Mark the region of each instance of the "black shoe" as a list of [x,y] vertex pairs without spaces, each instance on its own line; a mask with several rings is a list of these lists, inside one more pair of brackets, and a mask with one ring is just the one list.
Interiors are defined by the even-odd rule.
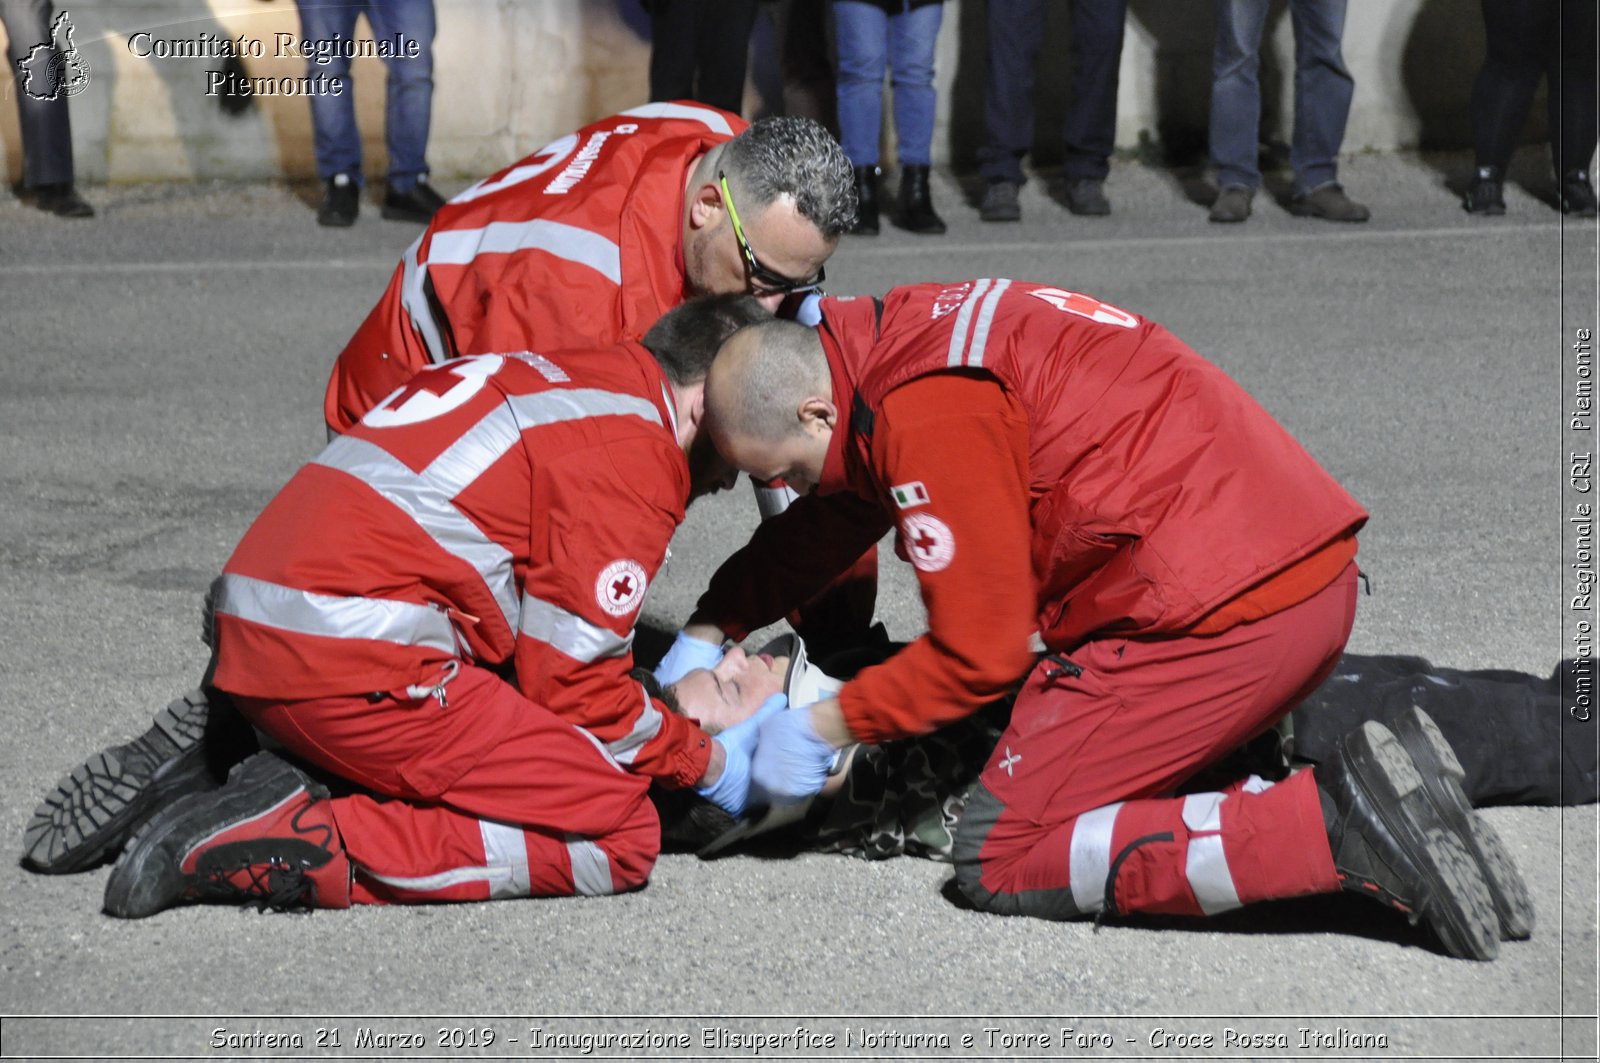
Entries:
[[1021,216],[1019,198],[1019,185],[1011,181],[1001,180],[989,183],[979,207],[980,218],[986,222],[1019,221]]
[[1208,216],[1209,221],[1219,223],[1236,223],[1243,222],[1250,216],[1254,190],[1245,186],[1233,185],[1221,189],[1217,198],[1213,203]]
[[216,900],[255,904],[262,908],[349,907],[351,866],[327,801],[327,790],[272,753],[261,753],[236,766],[222,790],[185,797],[162,810],[132,839],[107,881],[103,910],[120,918],[142,918],[181,903]]
[[848,232],[854,235],[877,235],[880,230],[879,185],[880,171],[877,165],[854,167],[857,206],[855,219]]
[[96,753],[58,782],[53,792],[38,806],[25,829],[23,863],[33,870],[55,874],[81,871],[120,851],[130,836],[156,811],[181,795],[214,789],[219,784],[209,768],[203,742],[210,710],[204,691],[197,690],[178,699],[156,714],[149,731],[132,741]]
[[946,225],[933,208],[929,185],[930,167],[925,165],[902,166],[899,194],[897,224],[908,231],[924,234],[942,234],[946,232]]
[[426,224],[446,202],[428,183],[425,177],[419,177],[411,189],[405,192],[399,192],[387,185],[381,211],[383,219],[416,222]]
[[1486,166],[1477,168],[1466,195],[1464,206],[1468,213],[1484,215],[1503,215],[1506,209],[1503,194],[1503,176],[1497,167]]
[[1066,205],[1072,214],[1083,216],[1103,216],[1111,213],[1111,205],[1103,190],[1103,181],[1096,179],[1080,179],[1069,182],[1066,188]]
[[338,174],[326,182],[325,194],[317,213],[317,224],[327,227],[348,227],[353,225],[358,215],[360,187],[350,174]]
[[1367,222],[1371,215],[1367,207],[1350,199],[1338,183],[1329,183],[1309,192],[1293,195],[1290,204],[1290,212],[1296,216],[1311,217],[1340,222],[1355,223]]
[[1332,760],[1315,769],[1334,863],[1344,888],[1403,912],[1413,924],[1425,920],[1452,956],[1491,960],[1498,954],[1499,928],[1489,891],[1465,841],[1439,814],[1411,757],[1391,731],[1371,720],[1342,738]]
[[1580,217],[1594,217],[1597,213],[1597,202],[1596,193],[1590,181],[1587,170],[1571,170],[1563,176],[1560,183],[1559,198],[1561,212]]
[[1495,829],[1474,812],[1461,784],[1466,775],[1454,752],[1434,721],[1421,709],[1415,706],[1392,721],[1391,729],[1413,761],[1423,781],[1425,791],[1444,821],[1464,839],[1488,888],[1500,926],[1501,938],[1521,940],[1530,937],[1536,919],[1527,887]]
[[92,217],[95,213],[93,207],[78,194],[73,183],[65,182],[38,186],[33,191],[33,202],[38,209],[61,217],[74,218]]

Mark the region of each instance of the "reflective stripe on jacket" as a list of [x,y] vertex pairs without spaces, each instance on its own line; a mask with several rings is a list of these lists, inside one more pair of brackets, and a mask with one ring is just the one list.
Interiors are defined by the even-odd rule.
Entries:
[[384,295],[339,356],[325,394],[325,416],[331,431],[343,431],[423,366],[461,355],[601,347],[641,337],[660,315],[686,297],[682,247],[683,197],[689,167],[698,156],[742,131],[746,124],[735,115],[699,104],[651,103],[601,120],[565,136],[459,194],[437,213],[423,234],[405,253]]
[[652,356],[635,343],[616,348],[519,357],[488,355],[451,360],[419,374],[296,474],[251,527],[226,566],[216,593],[217,687],[240,694],[281,700],[378,692],[448,703],[443,677],[462,659],[493,668],[513,665],[518,687],[531,699],[592,732],[620,763],[682,785],[701,776],[709,753],[703,734],[685,718],[665,713],[629,676],[634,622],[687,503],[690,472],[677,441],[670,390]]

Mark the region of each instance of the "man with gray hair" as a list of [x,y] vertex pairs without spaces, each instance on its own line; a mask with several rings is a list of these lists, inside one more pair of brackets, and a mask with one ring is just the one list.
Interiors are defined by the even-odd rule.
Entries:
[[341,433],[420,368],[460,355],[601,346],[638,337],[666,310],[693,294],[751,293],[771,312],[791,293],[814,288],[823,278],[823,265],[854,216],[853,174],[841,148],[821,126],[805,118],[779,117],[746,126],[737,116],[702,104],[651,103],[605,118],[558,140],[456,196],[436,216],[397,267],[386,293],[339,356],[326,393],[325,415],[330,430]]

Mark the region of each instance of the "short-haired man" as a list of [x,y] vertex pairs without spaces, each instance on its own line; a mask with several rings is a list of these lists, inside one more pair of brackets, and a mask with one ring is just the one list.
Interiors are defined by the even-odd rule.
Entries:
[[376,406],[291,479],[246,533],[212,592],[213,681],[253,724],[294,756],[363,788],[334,798],[286,760],[266,752],[244,762],[220,791],[183,796],[155,813],[125,851],[107,883],[106,911],[135,918],[193,900],[251,900],[282,907],[614,893],[642,886],[659,850],[659,824],[645,792],[651,780],[698,790],[731,814],[744,808],[753,726],[712,737],[687,717],[668,712],[629,675],[634,621],[690,499],[733,479],[701,433],[704,373],[721,339],[767,314],[748,296],[725,296],[688,303],[665,316],[640,343],[589,351],[470,356],[428,369]]
[[338,357],[324,400],[329,430],[342,432],[423,366],[461,355],[597,347],[640,337],[663,312],[692,295],[749,292],[771,312],[791,292],[814,287],[855,210],[852,170],[842,150],[822,126],[805,118],[777,117],[746,126],[736,115],[696,103],[650,103],[601,120],[559,139],[452,198],[405,254],[382,298]]
[[738,333],[723,349],[707,381],[708,432],[729,462],[756,477],[780,476],[812,494],[766,524],[716,574],[688,630],[702,638],[743,633],[772,619],[890,528],[898,528],[897,551],[916,567],[930,633],[808,710],[777,713],[761,726],[753,782],[782,802],[817,791],[838,746],[918,735],[960,718],[1021,680],[1013,715],[962,814],[954,854],[961,891],[983,910],[1056,919],[1131,913],[1210,914],[1258,900],[1350,888],[1428,922],[1453,954],[1488,959],[1501,936],[1525,936],[1532,920],[1521,878],[1445,772],[1423,784],[1412,759],[1453,760],[1424,727],[1402,740],[1374,722],[1350,734],[1333,762],[1273,785],[1253,776],[1220,792],[1170,796],[1182,783],[1285,715],[1332,671],[1355,612],[1355,536],[1367,515],[1302,447],[1236,384],[1159,325],[1081,293],[1038,284],[991,279],[897,288],[884,299],[823,299],[818,330],[769,321]]

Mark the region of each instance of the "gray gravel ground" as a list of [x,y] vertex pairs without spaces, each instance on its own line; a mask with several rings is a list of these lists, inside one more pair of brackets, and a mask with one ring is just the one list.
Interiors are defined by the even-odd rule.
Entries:
[[[271,916],[213,906],[123,923],[99,914],[105,870],[54,879],[0,866],[0,1056],[233,1056],[456,1057],[476,1050],[438,1045],[439,1028],[471,1028],[482,1053],[556,1059],[584,1055],[580,1034],[685,1036],[647,1050],[589,1041],[589,1058],[798,1056],[1009,1057],[1595,1057],[1596,809],[1489,811],[1530,883],[1540,922],[1532,941],[1508,944],[1492,965],[1450,960],[1399,919],[1350,897],[1288,902],[1179,926],[1056,924],[973,914],[947,899],[947,867],[906,858],[873,865],[835,856],[661,860],[649,889],[627,897]],[[1174,174],[1119,162],[1108,187],[1117,211],[1109,219],[1074,219],[1030,183],[1021,225],[982,225],[948,175],[935,185],[950,234],[848,239],[828,271],[834,292],[876,292],[893,283],[1002,274],[1076,287],[1161,320],[1250,388],[1373,513],[1360,556],[1376,587],[1361,603],[1352,650],[1424,654],[1445,665],[1549,671],[1571,625],[1562,587],[1571,331],[1595,323],[1596,232],[1513,186],[1506,218],[1469,219],[1443,184],[1466,160],[1363,155],[1345,165],[1344,183],[1375,210],[1370,225],[1342,227],[1294,218],[1266,199],[1246,226],[1213,227]],[[318,230],[305,203],[281,186],[94,187],[99,219],[66,224],[0,201],[0,719],[0,834],[18,847],[28,813],[60,774],[91,751],[141,730],[153,711],[195,683],[206,660],[196,629],[202,592],[260,506],[320,446],[320,396],[332,357],[379,294],[415,227],[379,221],[373,203],[351,232]],[[704,578],[755,523],[754,508],[744,490],[695,507],[647,610],[665,631],[684,620]],[[917,634],[923,618],[908,571],[889,565],[880,611],[897,638]],[[1287,1037],[1287,1046],[1243,1046],[1224,1030]],[[382,1035],[425,1034],[428,1049],[384,1048]],[[316,1049],[315,1031],[338,1026],[339,1048]],[[801,1028],[810,1040],[756,1043]],[[1332,1038],[1302,1048],[1301,1026]],[[1537,158],[1522,167],[1540,193]]]

